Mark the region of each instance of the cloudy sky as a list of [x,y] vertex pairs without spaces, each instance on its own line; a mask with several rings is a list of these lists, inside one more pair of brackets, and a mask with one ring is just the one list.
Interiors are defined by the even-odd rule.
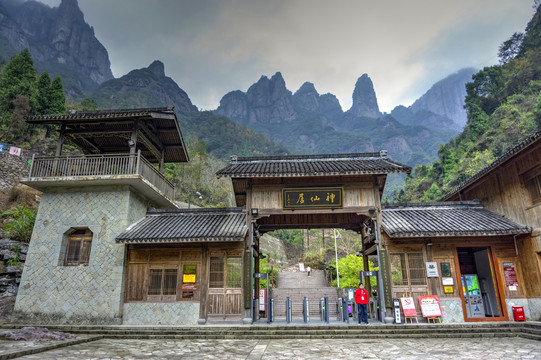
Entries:
[[[281,72],[290,91],[294,92],[306,81],[312,82],[320,94],[331,92],[338,97],[344,110],[351,106],[351,97],[357,78],[366,73],[372,78],[381,111],[390,111],[395,105],[409,105],[429,89],[433,83],[465,67],[481,68],[497,63],[497,47],[515,32],[522,32],[534,13],[532,0],[156,0],[78,0],[87,22],[93,26],[97,37],[108,50],[114,76],[119,77],[134,69],[146,67],[154,60],[161,60],[165,65],[166,75],[172,77],[188,94],[198,108],[215,109],[223,95],[232,90],[246,90],[263,75],[270,77],[277,71]],[[58,6],[61,0],[39,0],[51,6]]]

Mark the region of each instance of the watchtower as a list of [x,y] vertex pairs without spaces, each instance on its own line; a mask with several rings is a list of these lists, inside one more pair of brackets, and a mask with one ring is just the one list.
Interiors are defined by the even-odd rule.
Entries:
[[[188,162],[188,157],[173,107],[144,109],[73,112],[68,115],[32,116],[26,119],[29,124],[58,124],[60,133],[55,155],[50,157],[33,157],[29,176],[20,182],[43,192],[15,305],[14,321],[38,323],[51,323],[110,324],[121,323],[124,292],[126,247],[115,242],[115,238],[130,225],[144,217],[149,207],[171,209],[177,208],[174,202],[174,186],[163,174],[164,162]],[[80,151],[62,155],[66,141],[77,147]]]

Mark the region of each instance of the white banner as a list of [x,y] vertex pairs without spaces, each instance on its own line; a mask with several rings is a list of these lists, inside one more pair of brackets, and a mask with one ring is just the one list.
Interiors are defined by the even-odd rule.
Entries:
[[20,156],[21,154],[21,149],[17,147],[11,146],[9,150],[9,153],[12,155]]

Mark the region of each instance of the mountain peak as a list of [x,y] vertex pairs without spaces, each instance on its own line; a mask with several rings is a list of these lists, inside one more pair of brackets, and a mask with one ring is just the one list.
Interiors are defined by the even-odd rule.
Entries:
[[302,85],[297,91],[295,94],[311,93],[315,93],[318,94],[313,83],[309,82],[306,82],[302,84]]
[[150,64],[147,69],[152,72],[155,76],[160,77],[165,77],[165,73],[164,66],[163,62],[159,61],[160,60],[156,60]]
[[359,77],[356,83],[352,98],[352,106],[348,112],[356,116],[363,117],[376,118],[380,117],[380,113],[375,92],[374,90],[372,81],[366,73]]

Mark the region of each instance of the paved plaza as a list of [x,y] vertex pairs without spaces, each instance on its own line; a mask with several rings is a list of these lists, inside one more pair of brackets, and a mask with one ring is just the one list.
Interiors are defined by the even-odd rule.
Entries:
[[[294,340],[158,340],[104,339],[63,347],[57,349],[19,357],[19,359],[226,359],[338,359],[458,359],[541,359],[541,342],[517,337],[510,338],[438,339],[374,339]],[[0,357],[13,350],[43,346],[45,343],[27,342],[12,342],[0,341]]]

